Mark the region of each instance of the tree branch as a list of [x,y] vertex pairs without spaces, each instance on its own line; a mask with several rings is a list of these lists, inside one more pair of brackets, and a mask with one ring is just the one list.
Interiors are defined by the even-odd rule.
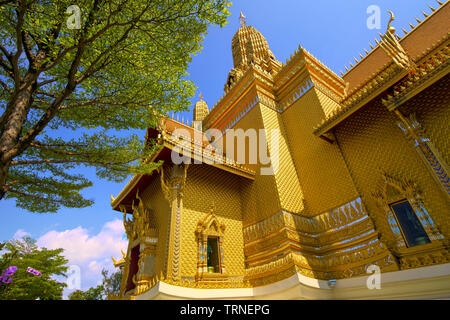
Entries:
[[6,49],[1,43],[0,45],[0,49],[12,65],[12,54],[6,50]]
[[14,73],[13,68],[7,65],[3,59],[1,55],[0,58],[0,65],[2,68],[8,75],[10,77],[14,80]]
[[31,49],[31,46],[29,40],[29,34],[24,31],[22,31],[22,42],[25,52],[25,53],[30,65],[29,66],[30,70],[32,70],[36,71],[36,57],[33,53]]
[[[19,190],[9,188],[8,191],[9,192],[17,193],[18,194],[22,195],[26,197],[30,197],[36,199],[46,201],[50,200],[47,198],[32,194],[21,191],[17,191]],[[60,203],[62,204],[65,202],[61,199],[52,199],[54,198],[50,199],[54,202]]]
[[[65,151],[57,150],[49,148],[49,146],[64,147],[70,146],[68,145],[43,145],[39,143],[33,142],[29,145],[33,147],[34,147],[47,151],[57,154],[73,156],[89,156],[88,154],[78,153]],[[75,146],[78,147],[80,146]]]
[[12,95],[13,95],[13,91],[8,87],[6,83],[1,80],[0,81],[0,85],[7,91]]
[[0,5],[4,5],[14,2],[14,0],[3,0],[5,1],[0,1]]
[[[39,160],[20,160],[12,161],[10,166],[23,165],[41,164],[50,163],[54,164],[73,163],[81,163],[92,164],[105,165],[105,163],[100,161],[92,161],[84,159],[61,159],[57,160],[53,159],[43,159]],[[133,159],[129,161],[127,161],[110,163],[110,164],[117,165],[124,165],[136,160],[137,159]]]
[[45,80],[43,81],[38,83],[37,86],[38,88],[46,85],[57,81],[63,78],[60,77],[56,77],[51,79]]
[[16,45],[17,49],[16,53],[12,56],[12,65],[14,76],[14,80],[17,88],[19,87],[21,79],[20,78],[20,74],[19,70],[18,61],[21,55],[23,50],[22,45],[22,29],[24,22],[24,16],[27,9],[26,1],[20,1],[19,11],[16,9],[17,16],[16,33]]

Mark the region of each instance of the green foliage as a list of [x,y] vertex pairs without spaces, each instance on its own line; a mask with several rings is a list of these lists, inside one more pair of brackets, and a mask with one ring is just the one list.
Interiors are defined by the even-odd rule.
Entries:
[[[68,261],[61,255],[64,249],[48,250],[45,248],[38,248],[35,243],[36,241],[28,237],[21,240],[12,240],[7,242],[3,248],[8,251],[2,257],[6,257],[8,262],[2,265],[2,271],[8,266],[15,266],[18,268],[12,277],[13,279],[12,283],[0,285],[0,300],[9,300],[13,299],[22,300],[34,300],[39,298],[41,300],[62,300],[63,288],[67,285],[54,279],[54,276],[64,276],[68,268],[66,265]],[[28,266],[43,273],[41,277],[32,274],[27,271]]]
[[186,79],[186,71],[193,54],[199,52],[202,40],[209,25],[224,25],[229,15],[227,0],[83,0],[75,2],[81,11],[81,29],[68,29],[66,21],[71,16],[65,11],[74,2],[70,0],[46,1],[21,0],[17,1],[2,1],[0,12],[0,108],[3,112],[0,118],[0,191],[6,192],[6,197],[17,199],[17,206],[36,212],[56,212],[60,206],[83,207],[91,205],[92,201],[84,198],[79,191],[91,186],[91,182],[81,175],[73,173],[73,169],[80,165],[95,167],[98,177],[114,181],[121,181],[130,174],[150,173],[158,164],[147,164],[139,160],[149,158],[155,151],[152,142],[130,134],[128,130],[144,130],[157,125],[159,117],[171,110],[186,110],[195,91],[194,84]]
[[[14,250],[11,252],[7,252],[3,253],[0,257],[0,275],[7,267],[11,265],[11,261],[14,256],[16,255],[17,251],[18,250]],[[0,243],[0,251],[1,253],[4,248],[5,250],[6,243]],[[0,290],[1,292],[1,288]]]
[[81,290],[77,290],[68,295],[69,300],[86,300],[84,299],[85,295],[84,297],[84,292]]
[[122,282],[123,271],[121,270],[111,273],[111,275],[108,274],[107,270],[102,270],[103,281],[102,285],[103,285],[105,290],[105,294],[118,295],[119,295],[120,291],[121,282]]
[[103,285],[99,285],[99,286],[90,288],[86,291],[77,290],[70,294],[68,298],[70,299],[68,300],[104,300],[104,289]]
[[79,290],[75,291],[68,295],[69,300],[103,300],[107,298],[108,293],[114,295],[118,295],[120,291],[120,287],[122,278],[122,271],[113,272],[110,276],[107,270],[102,270],[102,275],[103,277],[102,284],[95,287],[92,287],[85,291]]

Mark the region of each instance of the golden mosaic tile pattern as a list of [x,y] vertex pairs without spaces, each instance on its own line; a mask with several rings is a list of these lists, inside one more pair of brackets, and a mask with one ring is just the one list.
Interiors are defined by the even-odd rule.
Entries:
[[[281,115],[277,112],[262,105],[260,108],[266,131],[269,152],[274,161],[273,153],[278,152],[278,167],[275,172],[274,176],[280,201],[281,208],[288,211],[295,212],[300,212],[304,210],[304,198],[295,167],[288,145],[287,135],[281,119]],[[278,131],[278,149],[272,145],[272,139],[270,135],[274,134]]]
[[316,89],[310,90],[292,106],[281,115],[288,135],[290,149],[292,153],[303,194],[305,199],[306,211],[300,214],[311,216],[319,214],[331,208],[336,207],[348,202],[357,197],[357,193],[338,148],[335,144],[331,144],[313,135],[313,124],[319,121],[324,115],[318,96],[320,96],[321,100],[330,99]]
[[318,90],[316,90],[317,97],[319,100],[326,118],[330,117],[331,114],[336,111],[340,109],[340,107],[339,103],[334,100],[326,95],[322,90],[326,91],[323,87],[323,90],[319,85]]
[[195,232],[198,222],[202,221],[212,207],[215,207],[215,213],[219,221],[225,225],[223,249],[224,249],[224,263],[227,274],[232,276],[243,275],[244,271],[243,242],[241,205],[240,194],[240,184],[242,179],[224,171],[205,165],[197,165],[191,164],[187,172],[187,179],[183,197],[183,210],[181,220],[181,256],[180,261],[182,277],[194,277],[197,271],[197,264],[198,250]]
[[[375,100],[364,109],[359,111],[339,125],[335,131],[336,136],[356,185],[369,214],[374,220],[377,230],[388,240],[394,239],[393,235],[384,212],[381,208],[377,207],[372,195],[383,182],[382,172],[412,181],[417,184],[417,188],[421,191],[425,207],[443,235],[448,238],[449,234],[450,220],[448,215],[449,206],[445,197],[412,145],[397,125],[397,120],[394,114],[390,113],[382,104],[380,100]],[[448,136],[441,138],[448,140]]]
[[442,79],[411,100],[410,100],[401,106],[401,110],[406,114],[410,112],[416,112],[416,116],[418,120],[424,128],[425,136],[428,137],[435,146],[444,160],[448,165],[450,162],[450,91],[449,85],[450,81],[450,75],[447,75]]
[[[255,180],[251,183],[243,182],[241,189],[242,203],[243,221],[244,225],[250,224],[265,219],[281,209],[280,202],[278,195],[276,182],[274,175],[260,175],[260,165],[249,165],[249,167],[256,172]],[[257,130],[264,128],[263,123],[262,116],[259,103],[254,108],[247,113],[245,117],[240,120],[234,127],[234,129],[241,129],[245,131],[253,128]],[[248,141],[246,147],[247,147],[246,152],[248,152]],[[257,149],[259,155],[259,146]]]

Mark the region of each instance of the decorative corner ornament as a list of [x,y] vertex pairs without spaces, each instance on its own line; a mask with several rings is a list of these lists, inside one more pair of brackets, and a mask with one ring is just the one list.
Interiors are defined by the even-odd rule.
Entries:
[[383,50],[385,51],[388,56],[392,58],[395,63],[400,67],[404,69],[412,69],[414,64],[405,51],[398,40],[398,36],[395,34],[396,28],[390,25],[395,19],[394,15],[392,11],[387,11],[390,13],[391,17],[388,23],[388,26],[385,34],[383,35],[380,34],[382,40],[378,43]]
[[[123,206],[119,207],[123,214],[123,222],[126,233],[129,240],[142,239],[155,236],[156,232],[154,217],[152,209],[145,206],[143,201],[139,195],[139,190],[137,190],[136,197],[138,201],[138,205],[135,205],[135,200],[132,201],[133,219],[131,220],[127,219],[127,212]],[[121,255],[124,255],[123,251]]]

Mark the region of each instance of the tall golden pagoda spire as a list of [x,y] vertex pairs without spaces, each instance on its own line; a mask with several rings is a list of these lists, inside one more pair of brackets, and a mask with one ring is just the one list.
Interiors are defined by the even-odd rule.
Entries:
[[250,65],[254,65],[271,74],[278,71],[281,65],[276,59],[274,55],[269,48],[268,42],[262,34],[252,26],[246,26],[246,18],[241,11],[239,19],[241,26],[233,37],[232,40],[232,51],[234,67],[229,73],[224,90],[227,92],[232,86],[234,82],[238,81]]

